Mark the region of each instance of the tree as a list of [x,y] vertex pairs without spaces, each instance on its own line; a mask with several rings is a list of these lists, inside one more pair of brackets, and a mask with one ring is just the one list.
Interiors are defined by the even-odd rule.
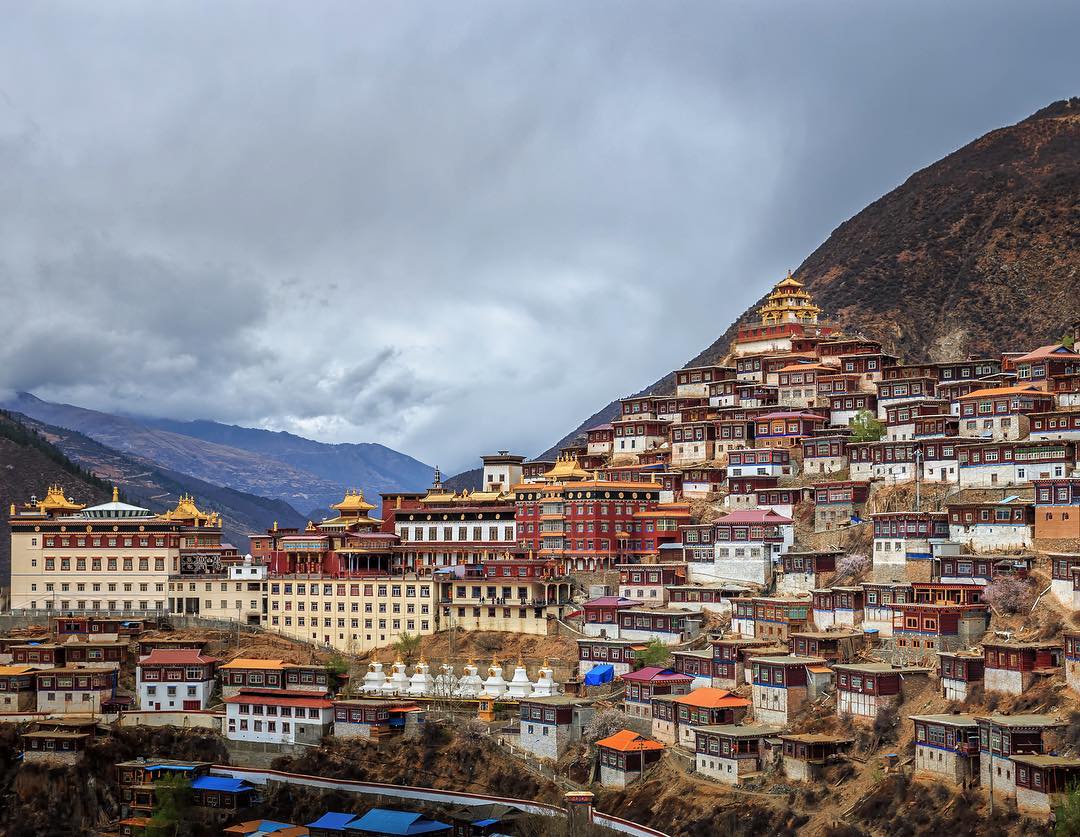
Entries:
[[582,731],[583,736],[586,741],[591,743],[609,736],[624,729],[630,729],[632,722],[630,717],[619,709],[603,709],[595,712],[589,722]]
[[1060,344],[1065,347],[1071,349],[1075,348],[1075,338],[1072,333],[1066,332],[1061,339]]
[[189,821],[189,811],[191,804],[191,782],[186,776],[179,774],[165,776],[154,783],[156,804],[154,813],[147,828],[147,834],[153,837],[165,837],[178,834],[181,823]]
[[404,662],[410,662],[413,657],[420,652],[422,637],[418,634],[411,634],[406,632],[399,635],[398,639],[394,644],[394,648],[402,658]]
[[1055,810],[1055,836],[1060,837],[1075,837],[1080,834],[1080,783],[1071,783],[1061,802]]
[[1027,580],[1008,576],[1000,576],[983,587],[983,600],[998,612],[1005,614],[1016,614],[1028,612],[1031,608],[1034,596],[1034,591],[1031,585]]
[[879,441],[885,434],[885,425],[868,410],[860,410],[851,421],[850,426],[853,442]]
[[670,652],[667,646],[659,639],[652,639],[645,648],[636,652],[635,657],[640,667],[657,666],[664,666],[667,662],[670,656]]

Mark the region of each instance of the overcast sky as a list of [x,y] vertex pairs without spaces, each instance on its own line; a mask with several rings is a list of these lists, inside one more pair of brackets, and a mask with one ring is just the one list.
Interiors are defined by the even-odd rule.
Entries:
[[379,441],[453,471],[500,447],[534,455],[612,398],[638,390],[704,348],[746,306],[823,241],[834,227],[914,172],[990,129],[1016,121],[1054,100],[1080,93],[1076,42],[1080,5],[1073,2],[597,2],[193,3],[4,3],[0,40],[0,386],[101,409],[284,429],[327,441]]

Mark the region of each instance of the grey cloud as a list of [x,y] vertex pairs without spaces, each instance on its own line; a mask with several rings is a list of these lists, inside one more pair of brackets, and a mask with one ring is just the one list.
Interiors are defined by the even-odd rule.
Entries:
[[93,407],[255,424],[339,440],[384,442],[452,469],[497,446],[535,453],[610,398],[632,392],[695,354],[787,268],[797,264],[833,227],[910,174],[976,136],[1075,91],[1077,7],[1048,3],[774,3],[524,2],[267,4],[237,1],[226,4],[26,4],[8,9],[0,36],[0,292],[0,387],[19,387]]

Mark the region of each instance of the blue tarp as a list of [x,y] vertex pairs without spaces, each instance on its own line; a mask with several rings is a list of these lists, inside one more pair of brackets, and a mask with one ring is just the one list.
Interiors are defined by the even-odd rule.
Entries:
[[198,790],[203,790],[233,792],[239,792],[251,789],[251,786],[240,779],[229,777],[206,775],[197,778],[192,784],[192,788]]
[[601,664],[594,667],[587,672],[585,676],[584,683],[591,686],[600,685],[611,682],[614,677],[614,670],[612,664]]

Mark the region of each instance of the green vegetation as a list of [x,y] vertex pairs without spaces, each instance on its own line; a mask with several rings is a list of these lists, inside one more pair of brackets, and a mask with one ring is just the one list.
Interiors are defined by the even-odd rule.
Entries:
[[394,644],[394,648],[401,657],[404,662],[410,662],[413,657],[420,652],[422,637],[418,634],[411,634],[406,632],[401,634],[398,639]]
[[657,666],[665,666],[670,656],[670,652],[667,646],[659,639],[652,639],[645,648],[635,653],[635,657],[640,667]]
[[5,410],[0,410],[0,438],[6,438],[23,447],[36,449],[43,453],[48,459],[56,463],[62,468],[90,484],[106,490],[111,484],[76,464],[34,430],[25,426],[16,416]]
[[885,432],[885,425],[867,410],[860,410],[851,422],[852,442],[880,441]]
[[1054,832],[1057,837],[1078,837],[1080,833],[1080,783],[1071,783],[1062,801],[1055,810],[1056,823]]
[[1060,340],[1061,345],[1065,346],[1066,348],[1073,349],[1075,345],[1075,339],[1072,333],[1066,333]]
[[153,837],[165,837],[178,834],[182,823],[187,822],[191,801],[191,781],[183,775],[165,776],[154,783],[157,806],[147,828],[147,834]]

